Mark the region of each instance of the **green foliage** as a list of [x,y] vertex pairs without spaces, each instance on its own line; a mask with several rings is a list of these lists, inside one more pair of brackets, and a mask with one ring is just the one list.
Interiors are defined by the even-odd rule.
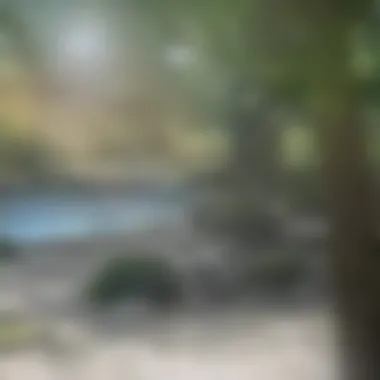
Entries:
[[49,171],[47,153],[37,141],[37,139],[29,137],[30,136],[21,135],[8,126],[0,125],[0,176],[7,178],[8,177],[20,176],[32,180],[39,180],[46,177]]
[[292,124],[283,129],[282,146],[285,169],[291,169],[302,170],[310,168],[315,168],[318,163],[317,148],[317,142],[314,133],[315,131],[309,125],[302,125]]
[[130,13],[137,15],[139,25],[146,40],[152,39],[155,46],[150,53],[159,54],[169,45],[176,43],[191,47],[197,56],[197,63],[188,70],[182,70],[179,80],[188,77],[184,85],[190,87],[196,82],[206,84],[193,90],[199,94],[209,91],[208,81],[210,72],[214,83],[226,83],[237,78],[242,78],[248,83],[260,82],[273,91],[285,94],[290,91],[297,96],[306,97],[317,88],[328,84],[343,74],[342,63],[347,57],[347,48],[354,75],[360,80],[364,73],[372,75],[379,67],[377,39],[378,34],[377,17],[372,0],[332,1],[322,1],[272,0],[205,0],[201,1],[181,0],[118,0],[126,6],[125,13],[127,18]]
[[85,292],[86,297],[90,303],[99,306],[108,306],[128,298],[144,298],[156,305],[168,305],[179,301],[181,297],[181,286],[179,277],[172,267],[168,263],[162,259],[138,255],[132,257],[119,257],[111,259],[100,270],[95,276],[88,286]]
[[36,79],[38,79],[40,85],[45,85],[46,73],[44,72],[43,55],[41,51],[41,47],[35,38],[33,31],[25,18],[21,7],[25,7],[26,3],[19,3],[12,1],[3,1],[0,5],[0,29],[2,34],[8,38],[16,55],[32,72]]

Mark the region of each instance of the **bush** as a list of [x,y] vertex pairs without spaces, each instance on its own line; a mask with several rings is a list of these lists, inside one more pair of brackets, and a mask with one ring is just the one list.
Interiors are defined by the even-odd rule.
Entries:
[[8,262],[13,261],[18,258],[17,257],[17,248],[15,244],[10,240],[6,238],[0,238],[0,262]]
[[282,294],[287,293],[296,287],[300,283],[305,272],[304,263],[303,265],[302,257],[294,254],[283,253],[269,253],[262,256],[248,268],[246,281],[250,287],[255,289],[260,288],[261,290],[268,291],[271,293]]
[[89,285],[86,291],[86,296],[91,303],[98,306],[105,306],[117,303],[127,298],[144,298],[151,302],[157,306],[162,306],[171,304],[179,300],[181,296],[181,290],[179,278],[169,264],[161,259],[149,257],[140,257],[136,256],[131,258],[121,257],[111,259],[106,264],[95,276]]

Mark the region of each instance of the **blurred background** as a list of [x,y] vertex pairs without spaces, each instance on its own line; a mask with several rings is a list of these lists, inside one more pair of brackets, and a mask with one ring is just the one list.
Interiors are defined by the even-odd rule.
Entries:
[[[320,133],[321,108],[339,127],[342,94],[347,94],[347,83],[354,84],[360,105],[348,106],[341,123],[351,124],[353,110],[359,109],[369,153],[369,166],[376,170],[379,164],[378,100],[379,58],[377,43],[379,11],[368,1],[339,5],[327,0],[314,5],[311,1],[218,0],[188,1],[152,0],[1,0],[0,9],[0,377],[7,379],[170,379],[335,379],[337,361],[327,236],[331,225],[327,210],[355,219],[348,206],[364,199],[355,189],[355,179],[345,182],[342,168],[354,166],[361,139],[348,128],[331,128],[332,133]],[[341,178],[325,188],[320,169],[326,162],[328,178]],[[326,194],[347,200],[329,209]],[[328,153],[320,155],[319,140]],[[344,198],[345,190],[358,195]]]

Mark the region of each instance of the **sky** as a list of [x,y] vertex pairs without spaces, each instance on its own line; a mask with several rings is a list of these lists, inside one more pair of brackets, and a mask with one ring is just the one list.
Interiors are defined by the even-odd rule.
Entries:
[[71,88],[74,93],[82,92],[94,93],[104,91],[112,91],[112,87],[117,87],[120,83],[120,78],[125,70],[123,66],[125,42],[121,43],[121,37],[124,42],[128,37],[122,34],[117,21],[112,14],[98,6],[90,5],[80,1],[36,0],[16,0],[20,15],[27,26],[48,70],[55,76],[55,81],[61,85],[67,90]]

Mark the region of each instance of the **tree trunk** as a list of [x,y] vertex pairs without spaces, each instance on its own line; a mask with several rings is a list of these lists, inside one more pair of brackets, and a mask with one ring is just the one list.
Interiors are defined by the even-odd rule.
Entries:
[[380,246],[377,242],[376,213],[375,200],[366,149],[365,130],[361,119],[359,102],[352,86],[337,86],[332,91],[328,91],[322,96],[323,102],[319,104],[320,142],[322,158],[322,174],[325,180],[327,198],[331,215],[332,228],[333,270],[334,291],[336,292],[336,312],[338,319],[338,331],[343,357],[343,380],[369,380],[380,379]]

